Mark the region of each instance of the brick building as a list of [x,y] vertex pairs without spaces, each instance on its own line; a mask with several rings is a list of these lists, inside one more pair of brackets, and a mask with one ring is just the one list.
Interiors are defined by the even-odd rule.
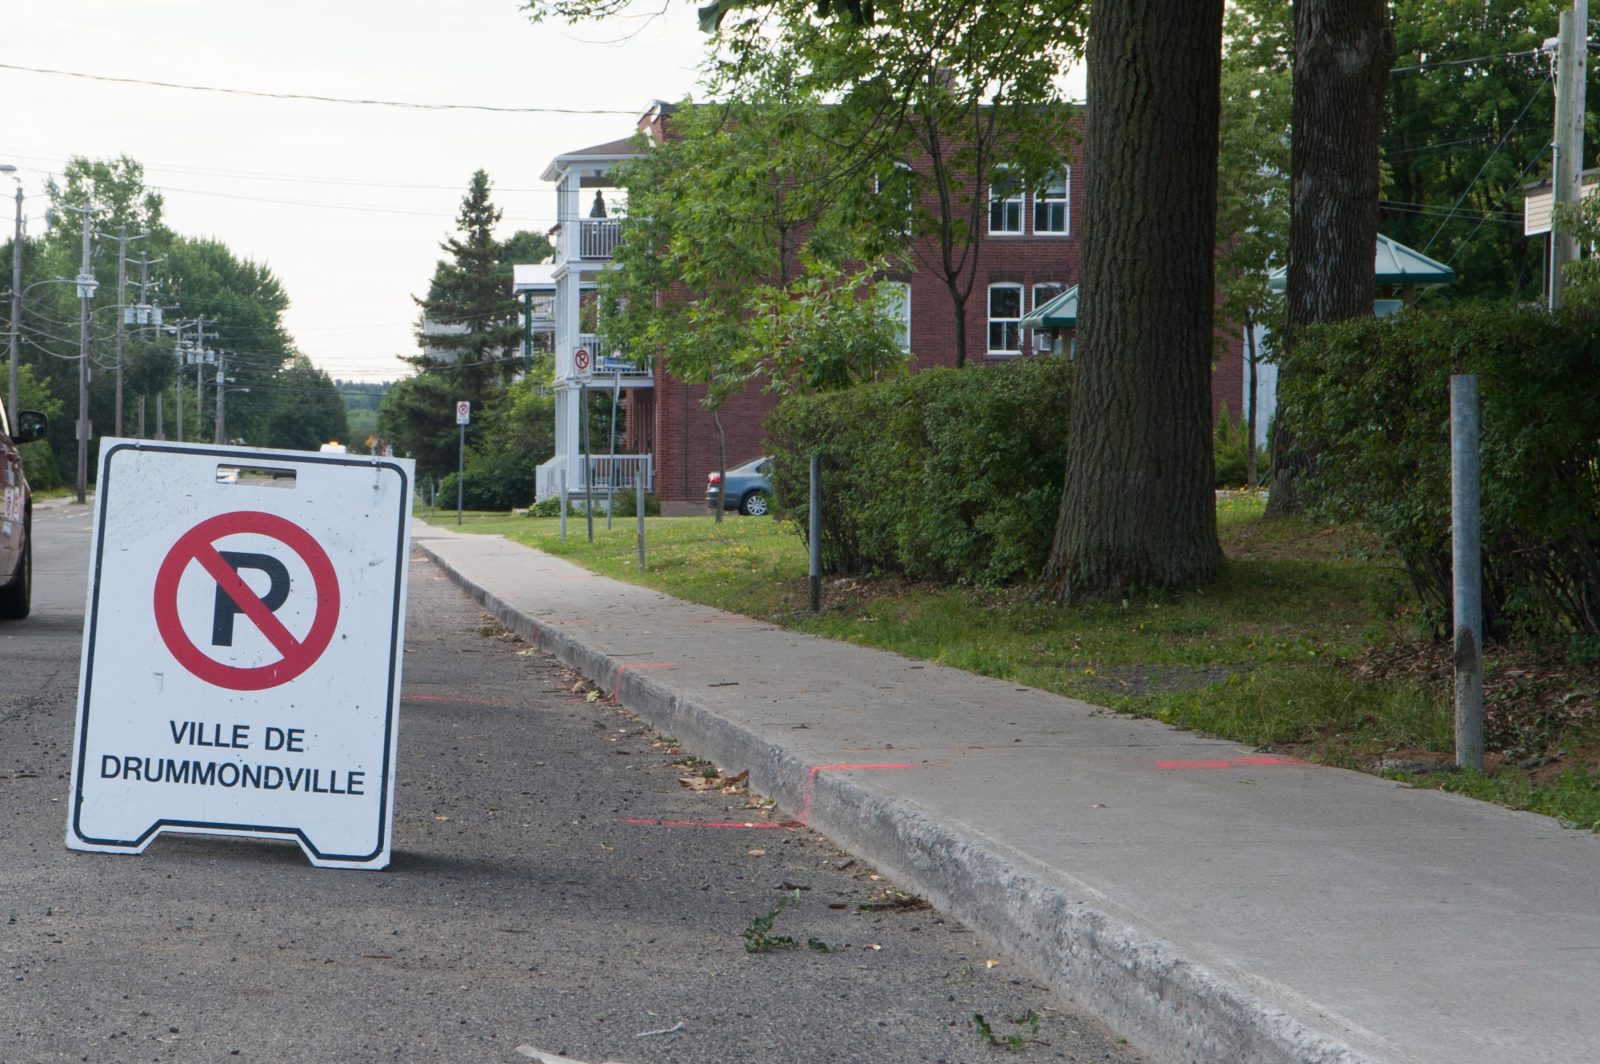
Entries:
[[[652,372],[626,368],[626,360],[602,354],[584,309],[612,247],[594,227],[617,224],[583,214],[589,191],[613,187],[610,167],[631,150],[623,140],[557,156],[543,176],[557,184],[559,202],[556,273],[557,455],[540,469],[539,498],[555,495],[562,469],[571,491],[585,484],[627,486],[642,472],[668,513],[702,512],[707,474],[717,466],[716,435],[711,416],[700,401],[705,389],[675,380],[668,368]],[[968,366],[990,365],[1034,354],[1035,338],[1019,324],[1026,314],[1079,282],[1081,204],[1072,189],[1082,182],[1083,163],[1063,161],[1062,170],[1038,193],[996,185],[990,188],[986,222],[975,247],[975,276],[966,301],[966,351]],[[956,319],[943,277],[916,264],[935,252],[929,238],[919,238],[907,259],[908,269],[887,275],[887,283],[901,285],[902,337],[912,353],[912,370],[956,365]],[[720,410],[730,468],[765,453],[765,423],[777,400],[751,387],[724,402]],[[608,444],[591,440],[587,474],[581,457],[579,405],[585,392],[604,388],[626,412],[626,433],[615,459]],[[1243,390],[1243,362],[1236,342],[1219,361],[1213,377],[1213,417],[1225,405],[1238,416]],[[659,139],[672,106],[658,102],[641,116],[638,128]],[[1042,333],[1036,344],[1041,352],[1048,348]]]

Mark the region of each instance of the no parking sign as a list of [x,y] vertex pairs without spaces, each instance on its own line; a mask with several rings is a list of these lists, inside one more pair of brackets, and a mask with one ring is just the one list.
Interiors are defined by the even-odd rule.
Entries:
[[381,868],[389,862],[413,468],[411,460],[106,439],[102,444],[73,762],[68,847],[102,852],[139,852],[164,831],[294,839],[317,866]]

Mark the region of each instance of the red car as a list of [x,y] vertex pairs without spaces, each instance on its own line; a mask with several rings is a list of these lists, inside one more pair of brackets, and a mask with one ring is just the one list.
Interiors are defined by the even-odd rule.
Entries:
[[18,411],[17,426],[7,424],[4,404],[0,404],[0,619],[19,619],[27,616],[31,607],[31,494],[22,466],[18,445],[41,439],[47,434],[48,422],[44,415],[34,411]]

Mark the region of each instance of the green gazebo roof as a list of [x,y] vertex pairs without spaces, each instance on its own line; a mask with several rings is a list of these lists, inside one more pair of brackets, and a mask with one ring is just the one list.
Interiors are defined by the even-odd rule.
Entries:
[[1027,329],[1060,329],[1075,328],[1078,314],[1079,287],[1075,285],[1038,307],[1020,320],[1020,327]]
[[[1376,284],[1383,286],[1427,286],[1451,284],[1455,279],[1455,272],[1452,268],[1379,233],[1376,244]],[[1286,285],[1286,266],[1273,271],[1269,276],[1269,287],[1276,292],[1282,292]]]

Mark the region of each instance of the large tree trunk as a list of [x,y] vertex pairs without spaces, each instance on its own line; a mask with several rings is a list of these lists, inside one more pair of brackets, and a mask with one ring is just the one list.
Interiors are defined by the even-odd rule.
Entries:
[[1063,602],[1119,597],[1129,591],[1199,585],[1215,576],[1223,563],[1215,526],[1210,388],[1214,309],[1214,252],[1222,0],[1110,0],[1092,5],[1088,50],[1089,96],[1086,138],[1087,165],[1079,353],[1071,416],[1071,439],[1055,541],[1042,582]]
[[[1295,335],[1304,326],[1372,314],[1379,185],[1379,148],[1383,102],[1395,49],[1386,0],[1296,0],[1291,153],[1291,216],[1285,320],[1280,351],[1279,388],[1293,375]],[[1268,515],[1296,513],[1302,505],[1298,482],[1312,459],[1295,441],[1293,426],[1280,412],[1274,426]]]

